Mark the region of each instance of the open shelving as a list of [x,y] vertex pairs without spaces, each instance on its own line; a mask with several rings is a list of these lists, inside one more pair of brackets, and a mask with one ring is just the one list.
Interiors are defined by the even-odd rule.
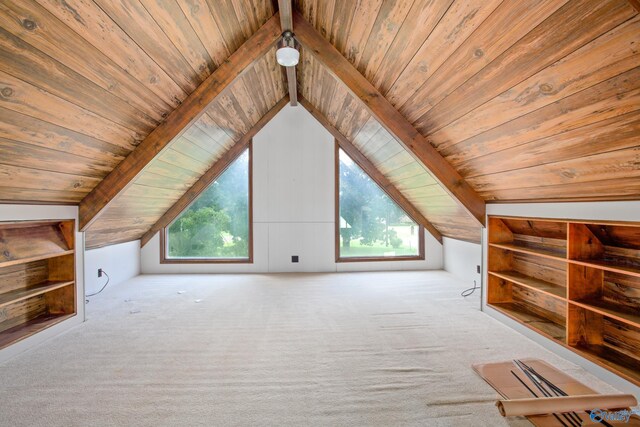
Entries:
[[489,220],[488,243],[488,285],[487,304],[502,313],[634,383],[640,385],[640,223],[606,222],[491,216]]
[[71,317],[76,314],[75,252],[74,231],[76,226],[73,220],[53,220],[51,221],[24,221],[0,223],[0,348],[3,348]]

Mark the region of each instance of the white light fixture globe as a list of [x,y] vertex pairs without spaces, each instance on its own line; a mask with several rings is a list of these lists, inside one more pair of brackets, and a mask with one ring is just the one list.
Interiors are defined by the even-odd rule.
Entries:
[[281,39],[278,43],[278,48],[276,52],[276,58],[278,63],[282,66],[287,67],[295,66],[299,63],[300,52],[296,48],[296,42],[293,35],[290,31],[285,31],[283,34]]
[[297,65],[299,61],[299,55],[300,57],[299,51],[292,47],[282,47],[277,50],[276,55],[277,61],[281,66],[288,67]]

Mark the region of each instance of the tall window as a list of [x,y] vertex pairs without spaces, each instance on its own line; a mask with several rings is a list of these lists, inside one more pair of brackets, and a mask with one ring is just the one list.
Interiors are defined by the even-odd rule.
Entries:
[[251,166],[250,149],[247,149],[186,209],[165,229],[164,250],[163,262],[251,262],[252,257],[251,236],[251,197],[250,190]]
[[339,191],[337,217],[337,230],[336,242],[338,246],[336,250],[338,261],[420,259],[424,259],[424,234],[423,227],[419,225],[384,192],[343,150],[338,149],[338,178]]

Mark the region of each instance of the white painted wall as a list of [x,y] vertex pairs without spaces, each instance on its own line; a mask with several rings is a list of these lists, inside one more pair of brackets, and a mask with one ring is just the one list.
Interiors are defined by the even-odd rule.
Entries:
[[477,266],[482,265],[482,246],[478,244],[450,238],[444,237],[443,242],[444,270],[454,275],[471,286],[475,280],[478,286],[481,282],[481,273],[477,273]]
[[140,274],[140,241],[128,242],[85,251],[85,284],[86,294],[91,294],[100,290],[106,283],[107,277],[98,278],[97,271],[100,267],[109,275],[109,287],[127,280]]
[[[572,203],[545,203],[523,204],[487,204],[487,215],[497,215],[531,217],[567,219],[602,220],[632,221],[640,222],[640,201],[630,201],[626,202],[594,202]],[[573,362],[585,368],[622,391],[632,393],[640,398],[640,388],[591,362],[581,357],[569,350],[545,338],[486,305],[486,292],[484,292],[483,303],[483,310],[488,314],[522,333],[524,335]],[[484,283],[487,284],[486,251],[484,251],[483,270]],[[488,242],[485,228],[484,233],[484,242]]]
[[[209,273],[319,272],[402,269],[442,269],[442,244],[426,233],[426,261],[336,263],[334,252],[334,186],[335,177],[334,138],[304,108],[287,106],[254,137],[253,156],[254,264],[159,264],[159,235],[155,236],[141,251],[142,273]],[[300,263],[291,263],[291,255],[299,255]]]
[[[0,363],[47,340],[56,336],[83,322],[85,317],[84,292],[84,279],[83,268],[84,242],[82,233],[78,232],[76,228],[76,285],[77,289],[76,298],[77,315],[67,320],[57,324],[37,334],[20,341],[15,344],[0,351]],[[29,205],[0,205],[0,221],[25,220],[76,219],[76,227],[78,223],[78,206]]]

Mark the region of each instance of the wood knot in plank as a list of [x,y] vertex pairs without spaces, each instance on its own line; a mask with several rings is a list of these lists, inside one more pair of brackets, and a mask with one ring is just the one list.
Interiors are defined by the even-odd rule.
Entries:
[[484,56],[484,51],[482,49],[478,48],[474,51],[474,55],[476,58],[480,58]]
[[552,92],[553,91],[553,87],[551,85],[544,83],[545,84],[541,84],[539,88],[541,93],[548,94]]
[[13,94],[13,89],[9,87],[5,87],[0,90],[0,94],[3,95],[1,96],[7,98],[12,96]]
[[37,24],[33,21],[29,19],[25,19],[22,21],[22,25],[26,30],[31,31],[35,30],[37,28]]

